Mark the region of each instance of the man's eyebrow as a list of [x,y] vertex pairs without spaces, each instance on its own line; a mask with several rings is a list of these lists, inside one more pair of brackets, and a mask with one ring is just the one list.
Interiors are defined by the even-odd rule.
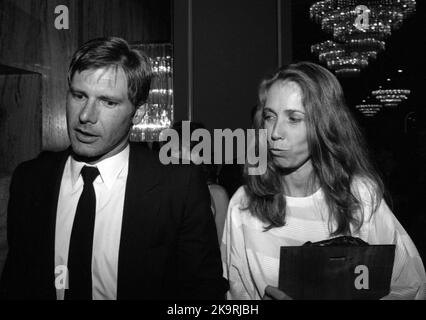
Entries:
[[99,99],[104,100],[109,100],[117,102],[120,102],[124,100],[120,97],[112,96],[104,95],[102,95],[98,97]]
[[84,91],[79,89],[73,88],[75,87],[70,86],[69,89],[71,92],[75,92],[84,93]]
[[[98,99],[105,100],[107,100],[117,102],[122,102],[123,100],[123,98],[109,95],[102,95],[98,97]],[[86,94],[84,90],[77,89],[71,86],[70,85],[69,90],[72,93],[77,93]]]

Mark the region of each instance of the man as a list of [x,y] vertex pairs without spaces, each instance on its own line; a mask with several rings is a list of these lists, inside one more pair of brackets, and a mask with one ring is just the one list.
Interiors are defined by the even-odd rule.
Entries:
[[[90,40],[75,53],[70,65],[68,77],[69,85],[66,110],[67,122],[71,148],[60,153],[44,152],[37,159],[21,164],[15,171],[12,179],[8,215],[8,235],[9,251],[0,286],[3,298],[52,299],[221,299],[227,288],[223,278],[215,226],[211,212],[209,192],[200,172],[192,166],[163,166],[150,150],[128,142],[131,125],[140,121],[149,92],[151,73],[147,57],[131,49],[124,40],[116,38]],[[68,275],[63,282],[64,272]]]

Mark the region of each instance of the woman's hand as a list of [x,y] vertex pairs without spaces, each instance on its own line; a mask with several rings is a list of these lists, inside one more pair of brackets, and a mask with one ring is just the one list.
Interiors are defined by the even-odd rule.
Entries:
[[265,289],[265,291],[264,295],[262,299],[265,300],[293,300],[293,299],[282,291],[275,287],[269,286],[268,285]]

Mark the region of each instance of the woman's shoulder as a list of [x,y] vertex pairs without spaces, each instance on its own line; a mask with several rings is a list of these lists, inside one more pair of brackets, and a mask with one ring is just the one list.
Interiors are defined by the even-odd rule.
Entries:
[[376,215],[379,208],[383,203],[383,195],[378,183],[370,178],[362,176],[355,176],[352,181],[351,187],[353,194],[357,199],[362,207],[363,219],[364,222],[368,221],[375,215]]
[[359,200],[367,204],[371,204],[370,202],[375,199],[381,198],[381,192],[377,183],[370,178],[358,175],[352,179],[351,187],[352,191]]
[[256,217],[252,214],[249,208],[249,199],[244,185],[237,189],[237,190],[233,195],[229,203],[228,210],[228,218],[233,224],[237,226],[244,225],[252,227],[255,226],[259,229],[263,229],[263,223]]
[[229,202],[228,211],[230,215],[237,215],[241,217],[243,215],[247,215],[248,213],[248,196],[245,189],[245,186],[240,186],[237,190],[233,195],[230,200]]
[[232,196],[230,202],[230,206],[247,205],[248,197],[245,188],[244,184],[243,186],[240,186],[237,190]]

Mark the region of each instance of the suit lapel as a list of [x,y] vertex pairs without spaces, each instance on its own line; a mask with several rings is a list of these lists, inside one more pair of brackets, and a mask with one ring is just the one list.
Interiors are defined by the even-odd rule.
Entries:
[[46,166],[43,171],[43,175],[40,180],[42,187],[39,188],[40,195],[35,198],[42,199],[40,207],[36,208],[37,215],[40,222],[40,245],[36,254],[41,255],[36,259],[43,264],[38,271],[44,273],[39,276],[42,281],[41,287],[38,289],[42,297],[56,299],[55,291],[53,286],[55,277],[54,271],[55,265],[54,259],[55,253],[55,230],[57,205],[62,177],[66,161],[70,153],[68,149],[55,155],[46,162]]
[[117,299],[133,298],[136,294],[145,291],[138,280],[138,275],[143,271],[144,263],[144,253],[152,238],[153,232],[155,232],[156,218],[160,203],[160,191],[159,184],[161,171],[160,166],[153,153],[149,149],[136,144],[130,143],[129,166],[127,179],[122,224],[118,268]]

